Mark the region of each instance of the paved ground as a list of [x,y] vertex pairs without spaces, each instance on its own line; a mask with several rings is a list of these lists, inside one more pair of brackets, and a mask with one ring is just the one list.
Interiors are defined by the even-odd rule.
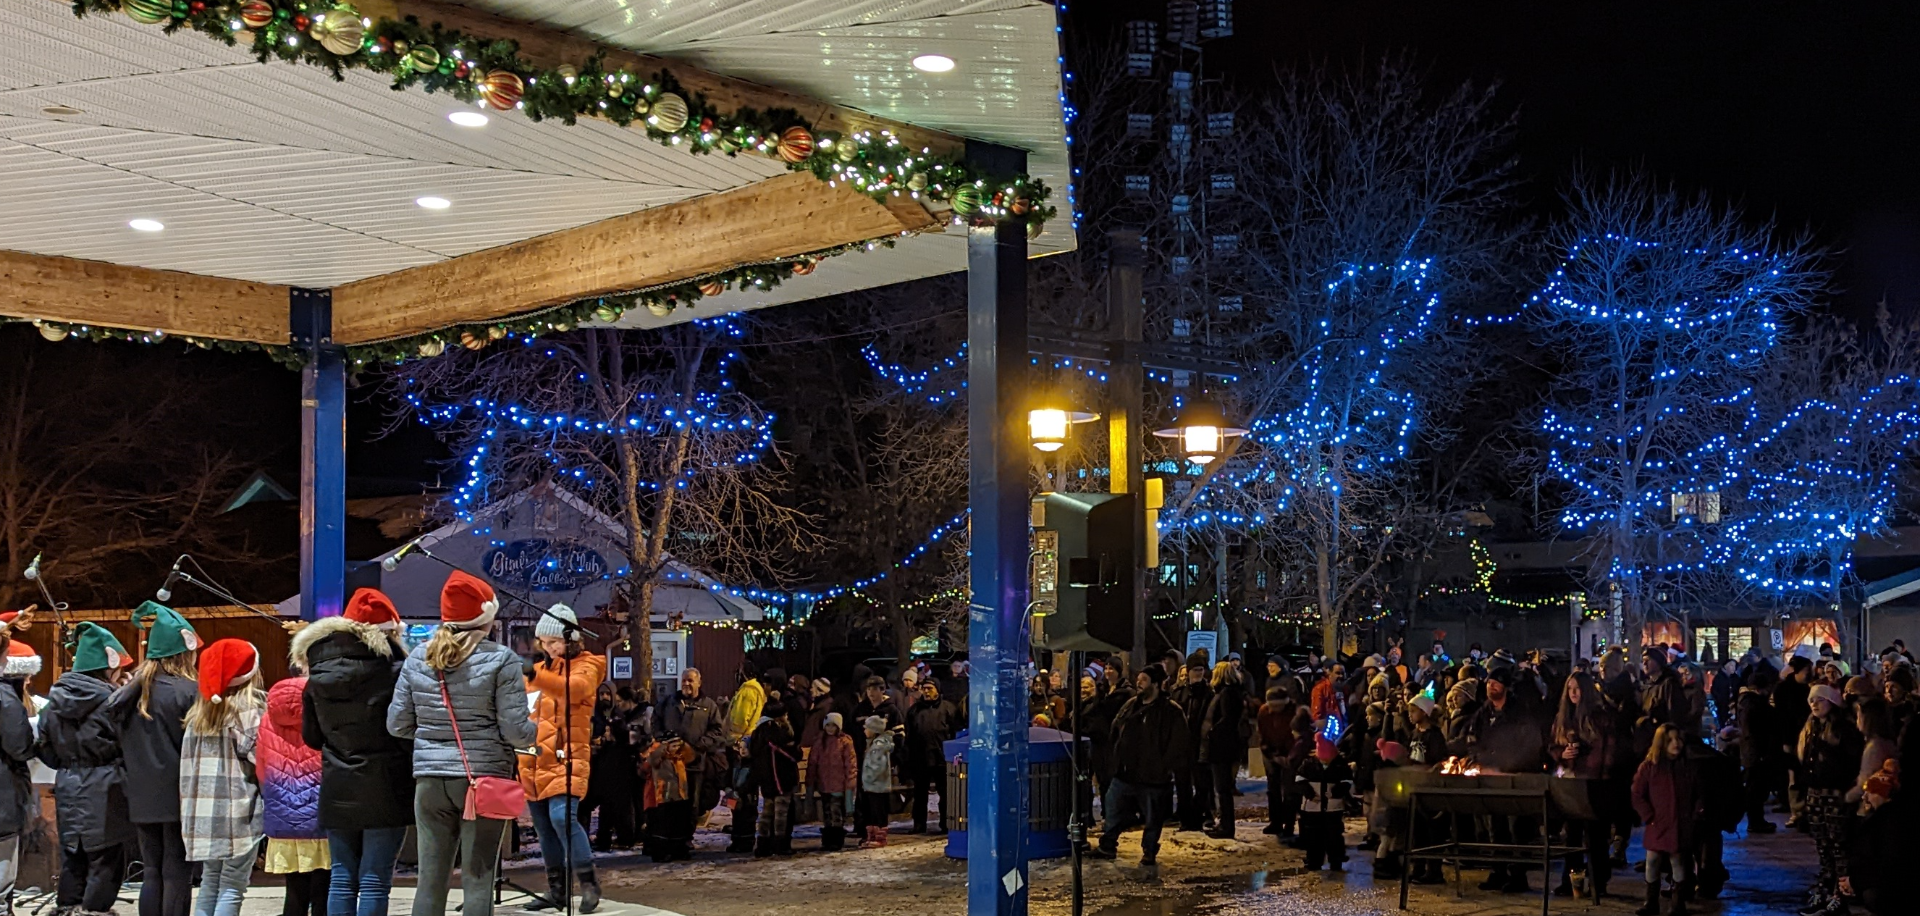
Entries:
[[[794,858],[759,860],[727,853],[716,823],[700,833],[700,853],[693,862],[655,865],[629,853],[602,856],[599,865],[607,899],[600,912],[606,916],[872,916],[956,914],[964,911],[965,866],[943,856],[944,838],[906,836],[900,823],[887,849],[817,853],[817,827],[799,828]],[[1192,833],[1167,833],[1157,876],[1132,868],[1139,856],[1137,832],[1121,840],[1121,861],[1085,863],[1086,911],[1091,916],[1381,916],[1398,913],[1398,882],[1373,882],[1370,855],[1354,852],[1347,873],[1305,873],[1300,854],[1259,833],[1262,823],[1252,819],[1261,799],[1254,791],[1241,801],[1243,820],[1236,840],[1216,840]],[[1728,837],[1727,860],[1733,878],[1722,899],[1702,911],[1735,916],[1793,913],[1813,875],[1812,841],[1800,833],[1784,832],[1767,837]],[[1450,886],[1414,887],[1408,912],[1422,916],[1523,916],[1540,912],[1540,895],[1502,895],[1476,890],[1483,873],[1469,871],[1464,897]],[[1069,868],[1063,859],[1033,864],[1031,909],[1038,916],[1069,914]],[[1552,913],[1624,916],[1639,904],[1644,884],[1630,871],[1614,879],[1611,899],[1596,907],[1579,900],[1553,898]],[[249,895],[241,916],[271,916],[280,913],[283,897],[279,887],[257,886]],[[403,877],[395,892],[392,916],[410,916],[411,880]],[[537,871],[522,867],[509,872],[528,884],[542,881]],[[511,897],[497,913],[518,916],[523,912]],[[132,914],[132,904],[123,901],[119,912]]]

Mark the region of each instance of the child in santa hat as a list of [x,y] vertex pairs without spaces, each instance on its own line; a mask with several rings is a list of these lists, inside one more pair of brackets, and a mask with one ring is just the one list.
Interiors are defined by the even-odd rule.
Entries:
[[201,887],[194,909],[195,916],[238,916],[264,836],[262,797],[254,777],[256,750],[264,706],[258,650],[247,641],[229,638],[216,641],[200,652],[197,700],[186,716],[181,755],[179,790],[182,818],[181,827],[187,860],[203,863]]

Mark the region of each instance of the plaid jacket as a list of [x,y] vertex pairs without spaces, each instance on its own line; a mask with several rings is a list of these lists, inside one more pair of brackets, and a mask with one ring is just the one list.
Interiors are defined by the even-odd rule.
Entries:
[[180,774],[181,828],[188,861],[206,861],[228,858],[250,851],[263,837],[263,807],[254,758],[262,711],[258,706],[240,712],[238,721],[221,734],[205,736],[187,728],[183,737]]

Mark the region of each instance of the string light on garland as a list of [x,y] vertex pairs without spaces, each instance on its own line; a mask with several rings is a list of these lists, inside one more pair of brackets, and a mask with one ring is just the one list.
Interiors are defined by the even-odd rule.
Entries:
[[166,0],[73,0],[76,16],[123,12],[140,23],[162,25],[168,33],[187,28],[231,45],[246,41],[261,63],[276,59],[319,66],[341,79],[346,69],[363,69],[391,77],[395,89],[420,88],[503,111],[518,110],[534,121],[553,119],[572,125],[585,116],[643,129],[652,140],[699,154],[760,154],[835,184],[846,184],[880,201],[902,195],[950,207],[958,221],[983,225],[1005,220],[1023,223],[1034,236],[1054,214],[1047,184],[1028,175],[988,175],[958,158],[907,144],[890,131],[820,132],[795,110],[742,108],[728,111],[680,85],[668,70],[645,74],[609,66],[602,56],[541,68],[519,57],[517,41],[469,34],[416,20],[365,19],[350,4],[319,0],[247,0],[243,3]]

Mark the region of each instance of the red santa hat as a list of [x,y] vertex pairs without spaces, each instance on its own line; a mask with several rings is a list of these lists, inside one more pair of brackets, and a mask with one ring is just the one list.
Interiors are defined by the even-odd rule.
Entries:
[[257,649],[248,641],[232,638],[223,638],[214,642],[201,650],[199,658],[198,686],[201,696],[209,702],[217,704],[224,702],[224,695],[234,686],[252,679],[259,674],[259,658]]
[[343,615],[349,620],[387,630],[396,629],[402,621],[390,598],[377,589],[362,588],[355,591],[349,600]]
[[36,676],[42,670],[43,660],[31,646],[19,639],[13,639],[8,646],[4,670],[0,675],[8,678]]
[[479,630],[489,628],[497,616],[499,605],[493,589],[486,582],[462,571],[456,570],[451,573],[441,592],[441,619],[444,624],[466,630]]

